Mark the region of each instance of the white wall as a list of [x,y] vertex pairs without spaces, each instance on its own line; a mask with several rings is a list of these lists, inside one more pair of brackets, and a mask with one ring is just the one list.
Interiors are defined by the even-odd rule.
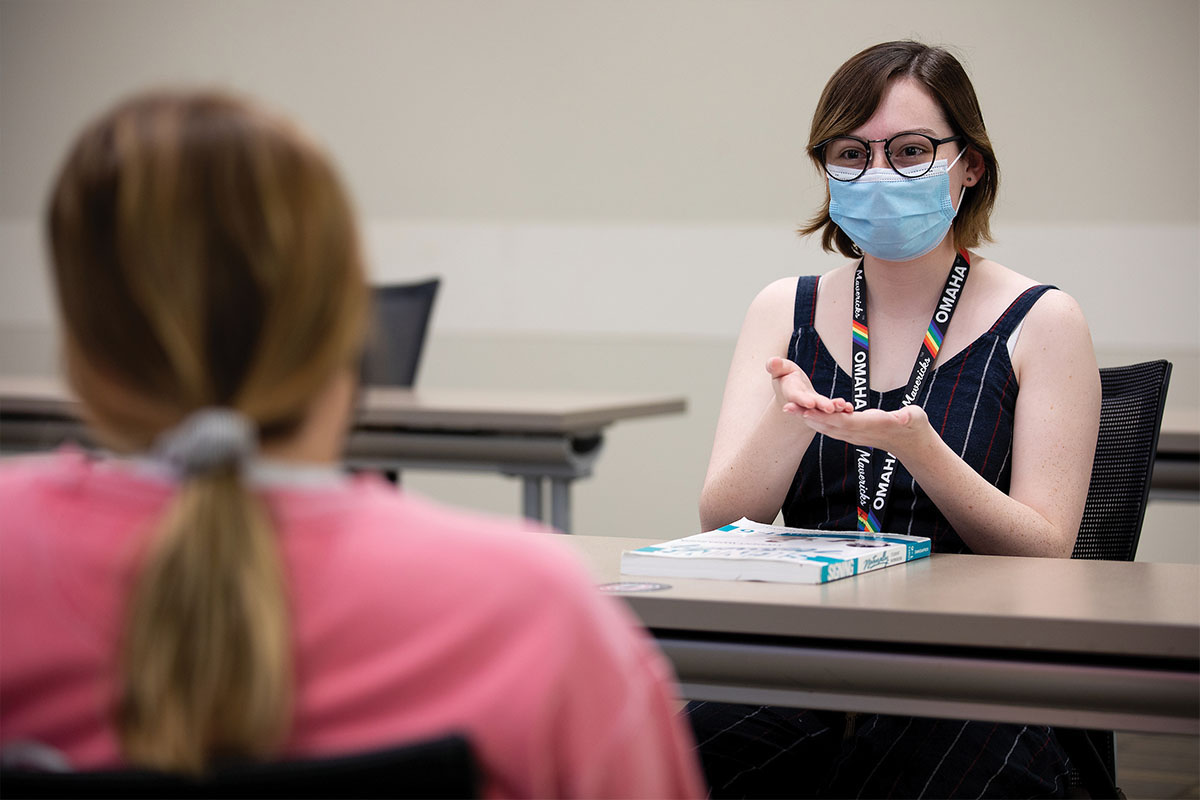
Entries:
[[[409,2],[310,0],[0,0],[0,371],[52,370],[52,309],[45,283],[37,220],[55,165],[80,124],[117,97],[150,84],[213,83],[251,92],[301,119],[334,152],[361,209],[374,275],[380,280],[439,274],[445,278],[423,382],[669,391],[688,395],[692,409],[686,417],[616,427],[594,477],[578,487],[577,529],[594,534],[614,530],[622,513],[637,513],[661,531],[690,531],[727,361],[745,306],[761,286],[780,275],[821,272],[838,262],[791,233],[819,202],[822,184],[802,153],[812,109],[826,78],[847,56],[876,41],[912,36],[954,48],[974,79],[1003,170],[992,257],[1074,294],[1089,317],[1104,362],[1163,355],[1177,362],[1170,404],[1193,410],[1200,402],[1200,6],[1193,0],[1011,0],[1002,3],[918,0],[898,20],[895,3],[744,0],[424,0]],[[516,486],[497,478],[412,474],[408,484],[422,491],[507,512],[516,510]],[[1195,512],[1187,509],[1169,523],[1197,528]]]

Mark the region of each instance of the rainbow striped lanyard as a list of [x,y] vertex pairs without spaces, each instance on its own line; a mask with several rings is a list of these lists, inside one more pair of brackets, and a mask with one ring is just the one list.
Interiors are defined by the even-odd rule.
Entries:
[[[939,351],[970,269],[969,255],[961,249],[957,254],[926,332],[901,402],[901,408],[916,401]],[[885,516],[896,458],[890,453],[867,447],[855,447],[858,485],[857,529],[877,535],[882,530],[881,523]],[[866,285],[863,263],[861,259],[855,271],[854,283],[852,333],[852,361],[853,401],[855,412],[869,407],[869,331],[867,322]],[[868,474],[876,477],[874,495],[868,489]]]

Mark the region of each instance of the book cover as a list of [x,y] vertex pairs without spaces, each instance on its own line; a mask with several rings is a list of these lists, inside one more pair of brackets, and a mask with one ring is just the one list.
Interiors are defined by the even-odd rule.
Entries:
[[621,553],[621,573],[632,575],[803,583],[822,583],[928,556],[931,551],[929,538],[888,533],[875,536],[862,532],[809,530],[762,524],[744,518],[719,529]]

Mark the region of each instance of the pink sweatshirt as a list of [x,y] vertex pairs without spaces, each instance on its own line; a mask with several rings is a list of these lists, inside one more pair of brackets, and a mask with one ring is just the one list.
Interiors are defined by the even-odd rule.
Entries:
[[[512,524],[442,508],[402,493],[372,476],[319,485],[264,485],[263,494],[276,523],[289,581],[295,641],[296,704],[287,756],[307,756],[361,751],[458,730],[468,736],[481,763],[487,797],[687,797],[703,795],[689,732],[676,712],[669,666],[621,604],[594,591],[593,580],[553,535],[524,532]],[[59,750],[77,769],[120,765],[121,757],[109,713],[114,701],[116,643],[123,625],[123,603],[136,574],[137,559],[171,493],[171,483],[122,463],[94,460],[66,449],[52,455],[11,460],[0,465],[0,746],[32,741]]]

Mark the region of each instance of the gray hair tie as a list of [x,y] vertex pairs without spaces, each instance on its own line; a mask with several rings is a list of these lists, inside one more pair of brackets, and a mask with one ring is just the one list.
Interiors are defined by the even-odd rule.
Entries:
[[256,450],[256,436],[254,427],[246,416],[229,408],[209,407],[200,409],[187,416],[178,426],[161,434],[156,442],[155,451],[176,473],[185,478],[210,472],[229,465],[242,466],[252,458]]

